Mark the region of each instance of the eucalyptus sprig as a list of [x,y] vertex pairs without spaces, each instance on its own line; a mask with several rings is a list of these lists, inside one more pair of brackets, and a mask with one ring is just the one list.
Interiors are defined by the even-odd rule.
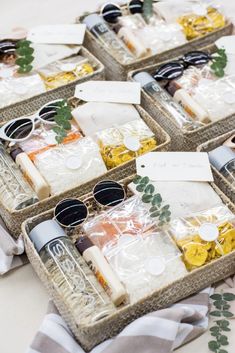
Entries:
[[170,222],[171,217],[170,219],[171,214],[169,205],[164,205],[163,207],[163,202],[162,197],[159,193],[155,193],[155,187],[150,182],[150,180],[148,176],[142,177],[138,175],[134,178],[133,183],[136,184],[136,190],[139,192],[143,193],[142,197],[141,198],[142,202],[151,204],[151,206],[149,210],[150,214],[150,217],[155,218],[159,220],[158,226],[162,226],[166,223]]
[[234,316],[232,312],[229,311],[230,307],[229,302],[235,300],[235,295],[232,293],[223,293],[221,294],[214,294],[210,297],[213,301],[213,306],[217,309],[210,312],[210,315],[214,317],[221,317],[221,320],[215,320],[213,325],[210,329],[211,336],[215,337],[215,340],[210,341],[208,344],[209,349],[213,352],[218,353],[229,353],[222,347],[230,345],[229,344],[228,338],[225,333],[231,331],[230,326],[228,319]]
[[214,54],[212,57],[212,63],[211,68],[216,76],[218,77],[222,77],[226,74],[225,73],[224,69],[226,68],[228,60],[225,50],[226,49],[218,49],[215,56]]
[[16,59],[16,63],[19,67],[17,72],[22,74],[30,72],[33,68],[34,67],[30,64],[33,62],[34,58],[33,54],[34,50],[31,46],[31,41],[25,40],[20,40],[17,44],[16,55],[17,53],[18,58]]
[[62,143],[63,139],[67,136],[67,131],[71,130],[71,125],[70,121],[72,118],[71,109],[66,100],[62,100],[57,103],[55,110],[56,108],[56,115],[54,116],[54,120],[57,125],[58,126],[53,127],[53,131],[57,134],[55,138],[58,143]]
[[153,0],[144,0],[143,7],[143,16],[146,22],[149,23],[149,21],[153,13]]

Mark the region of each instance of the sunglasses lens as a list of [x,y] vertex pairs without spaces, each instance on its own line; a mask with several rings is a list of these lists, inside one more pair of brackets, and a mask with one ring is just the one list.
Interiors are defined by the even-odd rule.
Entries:
[[175,79],[181,76],[183,73],[184,68],[182,64],[178,63],[175,63],[171,62],[173,63],[168,63],[161,66],[156,72],[153,76],[156,81],[165,80],[170,80]]
[[55,218],[59,224],[60,223],[62,226],[69,227],[74,227],[78,226],[83,223],[86,219],[88,214],[88,211],[86,205],[82,202],[76,199],[65,199],[67,200],[62,200],[55,208]]
[[4,41],[0,42],[0,56],[1,54],[14,53],[16,49],[16,44],[13,42],[7,41]]
[[191,65],[200,65],[208,63],[208,62],[210,59],[207,53],[202,52],[198,51],[194,51],[189,53],[188,53],[183,57],[183,61],[188,64]]
[[26,118],[22,118],[22,119],[17,120],[10,123],[6,126],[4,131],[6,136],[9,138],[17,140],[22,140],[28,137],[31,132],[33,128],[33,124],[32,120]]
[[143,2],[139,0],[131,0],[128,5],[130,13],[133,14],[138,13],[142,13],[143,11]]
[[102,15],[105,21],[109,23],[116,23],[118,17],[122,16],[122,14],[121,10],[118,5],[112,4],[108,4],[104,6],[101,12]]
[[39,111],[39,117],[46,122],[54,122],[54,118],[57,112],[57,108],[59,107],[61,101],[59,99],[58,101],[49,103],[45,106]]
[[94,192],[93,192],[95,200],[100,204],[104,206],[115,206],[122,202],[125,198],[125,193],[124,189],[119,183],[112,181],[102,181],[95,185]]

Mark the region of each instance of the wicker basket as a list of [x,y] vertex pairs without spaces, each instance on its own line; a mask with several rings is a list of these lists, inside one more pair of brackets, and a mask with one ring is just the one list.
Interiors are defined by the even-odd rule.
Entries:
[[68,98],[74,95],[74,92],[76,84],[81,83],[88,80],[104,80],[105,78],[104,67],[86,48],[82,47],[78,53],[87,58],[94,68],[94,72],[84,77],[74,81],[68,84],[51,90],[35,96],[16,103],[5,107],[0,109],[0,122],[12,119],[23,115],[28,114],[38,109],[43,105],[50,101],[61,98]]
[[[89,350],[99,343],[117,334],[129,323],[141,316],[149,312],[163,308],[168,306],[183,298],[188,296],[225,277],[233,274],[235,270],[235,251],[216,260],[190,273],[166,286],[162,287],[143,298],[134,304],[121,308],[114,314],[107,317],[96,323],[81,327],[79,324],[79,320],[70,310],[60,296],[56,288],[51,281],[50,276],[34,247],[28,235],[31,230],[39,223],[53,217],[53,210],[51,210],[27,220],[22,224],[22,228],[26,251],[29,259],[39,277],[47,289],[55,304],[76,338],[85,350]],[[211,184],[226,205],[235,213],[235,205],[231,203],[227,197],[213,184]],[[82,197],[81,199],[89,200],[90,194]],[[123,174],[116,173],[116,179],[121,178]],[[132,181],[129,178],[122,182]]]
[[[231,34],[233,29],[233,25],[227,21],[226,25],[222,28],[202,37],[192,40],[187,43],[177,47],[158,54],[153,55],[148,57],[134,60],[131,64],[124,64],[122,63],[112,55],[111,55],[109,51],[91,32],[87,30],[85,35],[84,46],[90,50],[105,66],[107,70],[106,73],[106,78],[110,80],[126,80],[129,71],[136,70],[142,67],[155,64],[172,58],[180,55],[188,51],[197,49],[200,47],[206,46],[215,42],[219,38]],[[84,16],[76,19],[77,24],[81,22]],[[127,7],[125,5],[121,6],[123,12],[127,11]]]
[[[55,206],[61,198],[66,198],[71,197],[75,195],[79,196],[89,192],[91,187],[95,185],[98,181],[109,178],[116,180],[117,176],[124,178],[135,173],[135,159],[110,170],[101,176],[81,185],[77,187],[56,195],[45,199],[33,205],[27,207],[21,210],[10,210],[0,203],[0,214],[9,230],[13,236],[17,238],[19,236],[21,223],[28,218],[40,213],[46,210]],[[158,144],[154,151],[168,151],[170,148],[170,137],[143,108],[139,106],[135,106],[141,117],[145,122],[154,134],[156,138]]]
[[[142,89],[141,98],[141,104],[162,127],[168,132],[171,137],[172,142],[171,145],[173,151],[191,151],[196,150],[197,146],[214,137],[216,137],[231,130],[235,128],[235,114],[222,119],[216,122],[208,124],[193,131],[184,132],[180,129],[172,115],[166,112],[163,108],[160,101],[158,101],[152,98]],[[141,71],[146,71],[152,73],[161,65],[169,61],[168,60],[158,64],[145,67],[138,70],[132,71],[128,74],[129,80],[133,80],[133,76],[137,73]],[[216,49],[215,45],[211,45],[206,47],[200,47],[200,50],[207,51],[205,52],[213,53]],[[164,111],[168,118],[168,119],[163,118],[162,112]],[[177,56],[172,59],[176,61],[179,56]],[[188,49],[182,53],[185,54],[188,50]]]
[[[221,173],[216,169],[212,166],[211,165],[216,185],[224,192],[226,196],[227,196],[231,199],[234,204],[235,202],[235,189]],[[229,132],[218,137],[210,140],[205,143],[198,146],[197,150],[201,152],[209,152],[214,149],[220,146],[228,139],[233,135],[235,134],[235,129]],[[234,126],[235,128],[235,124],[234,122]]]

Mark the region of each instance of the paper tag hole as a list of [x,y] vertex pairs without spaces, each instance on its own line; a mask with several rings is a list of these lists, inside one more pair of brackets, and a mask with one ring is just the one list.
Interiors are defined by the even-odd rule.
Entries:
[[141,165],[141,168],[145,168],[145,165]]

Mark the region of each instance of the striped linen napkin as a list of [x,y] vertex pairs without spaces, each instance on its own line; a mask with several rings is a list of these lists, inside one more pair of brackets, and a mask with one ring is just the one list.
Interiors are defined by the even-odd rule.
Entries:
[[[24,244],[21,236],[17,240],[13,239],[7,230],[2,220],[0,218],[0,275],[2,275],[11,270],[28,262],[28,261],[25,255],[22,255],[24,252]],[[17,255],[21,255],[22,256],[15,256]]]
[[[212,293],[212,289],[208,288],[196,294],[183,300],[166,309],[153,312],[138,319],[126,326],[120,334],[115,337],[104,342],[95,347],[90,353],[168,353],[202,334],[208,328],[208,319],[207,315],[209,307],[209,297]],[[27,353],[84,353],[84,351],[75,340],[66,324],[59,314],[52,302],[50,301],[47,314]]]

